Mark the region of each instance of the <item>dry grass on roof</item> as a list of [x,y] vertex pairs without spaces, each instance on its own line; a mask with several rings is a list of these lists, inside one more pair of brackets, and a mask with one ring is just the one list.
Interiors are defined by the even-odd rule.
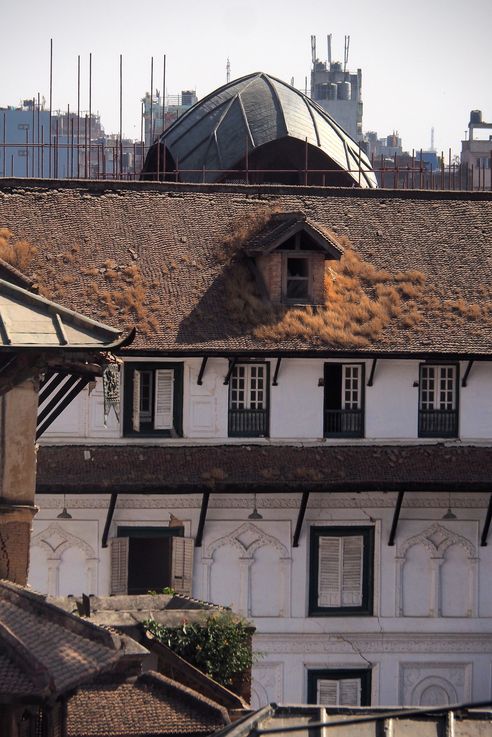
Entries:
[[23,273],[27,271],[38,249],[28,241],[20,239],[16,240],[12,232],[6,228],[0,227],[0,258]]
[[422,331],[426,322],[436,321],[451,330],[457,327],[478,335],[484,322],[492,322],[492,290],[482,288],[479,301],[471,301],[457,290],[453,293],[441,291],[438,286],[429,283],[421,270],[392,271],[378,268],[363,259],[357,254],[348,238],[336,235],[337,242],[345,249],[340,261],[327,261],[325,280],[325,302],[321,305],[289,308],[282,305],[273,305],[263,296],[252,272],[241,257],[235,257],[242,246],[268,222],[272,210],[265,209],[260,211],[257,218],[239,229],[240,239],[226,241],[229,252],[226,276],[226,302],[235,321],[241,331],[252,330],[256,338],[272,341],[300,339],[310,344],[329,345],[340,347],[365,347],[377,340],[384,340],[385,331],[400,330]]
[[424,275],[418,271],[398,272],[394,274],[386,270],[379,269],[361,259],[351,248],[346,238],[342,244],[346,250],[339,261],[331,261],[325,271],[325,303],[318,307],[288,308],[277,322],[256,327],[255,334],[258,338],[273,339],[300,337],[314,343],[351,347],[364,347],[380,337],[388,326],[394,322],[400,327],[411,328],[422,320],[417,301],[423,292],[425,281]]

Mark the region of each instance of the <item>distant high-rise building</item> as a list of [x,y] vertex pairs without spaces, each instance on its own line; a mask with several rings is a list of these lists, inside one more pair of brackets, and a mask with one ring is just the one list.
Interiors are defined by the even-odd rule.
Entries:
[[319,60],[316,49],[316,37],[311,35],[312,57],[311,86],[311,98],[330,114],[343,129],[357,142],[362,139],[362,122],[363,106],[361,94],[362,80],[362,73],[360,68],[355,74],[347,70],[350,39],[350,36],[345,36],[344,55],[344,62],[332,61],[331,34],[327,37],[327,53],[328,57],[326,62]]
[[145,146],[149,147],[159,135],[180,117],[184,112],[197,102],[198,99],[195,90],[183,90],[180,94],[163,96],[157,89],[156,92],[152,97],[148,92],[142,100],[144,127],[144,138]]
[[[0,177],[73,178],[87,178],[108,177],[115,174],[111,157],[115,143],[105,135],[99,116],[93,113],[57,110],[51,112],[46,108],[44,99],[31,98],[23,100],[16,106],[0,107]],[[102,147],[114,146],[103,153]],[[118,173],[121,168],[118,162]]]
[[470,114],[470,118],[468,126],[468,139],[462,141],[461,163],[466,166],[470,177],[472,177],[472,185],[474,189],[490,189],[491,185],[492,157],[492,123],[487,123],[482,119],[482,110],[473,110]]

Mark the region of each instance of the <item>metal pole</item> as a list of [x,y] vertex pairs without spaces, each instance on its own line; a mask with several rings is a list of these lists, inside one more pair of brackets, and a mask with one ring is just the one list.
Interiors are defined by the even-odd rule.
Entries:
[[40,175],[40,153],[41,153],[39,145],[40,143],[40,94],[38,91],[37,98],[37,172],[38,178]]
[[91,149],[92,127],[92,52],[89,55],[89,127],[88,131],[89,161],[88,168],[89,166],[89,179],[91,176]]
[[88,178],[87,174],[88,170],[87,165],[87,146],[88,124],[88,117],[86,112],[84,122],[84,178],[86,179]]
[[80,179],[80,55],[78,55],[77,85],[77,178]]
[[305,168],[304,183],[306,187],[308,183],[308,140],[306,136],[305,141]]
[[41,129],[41,177],[44,178],[44,127],[42,124]]
[[50,39],[50,60],[49,83],[49,103],[50,107],[49,112],[49,158],[48,175],[51,179],[51,144],[52,122],[52,73],[53,51],[53,39]]
[[152,145],[153,141],[153,57],[151,57],[150,85],[150,126],[149,145]]
[[3,175],[4,178],[6,175],[6,114],[4,111],[3,118]]
[[165,129],[165,107],[166,73],[166,56],[164,53],[163,58],[163,77],[162,100],[162,131],[166,130]]
[[34,179],[35,150],[35,96],[32,99],[32,150],[31,175]]
[[122,54],[120,54],[120,96],[119,103],[120,107],[119,112],[120,138],[120,178],[122,178],[123,171],[122,170],[123,165],[122,132],[122,107],[123,73],[123,69]]

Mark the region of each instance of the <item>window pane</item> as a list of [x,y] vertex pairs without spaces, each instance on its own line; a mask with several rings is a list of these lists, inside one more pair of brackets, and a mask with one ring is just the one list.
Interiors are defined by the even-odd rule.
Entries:
[[304,258],[287,258],[287,274],[288,278],[295,277],[300,277],[307,278],[309,268],[308,259]]
[[287,278],[287,299],[291,300],[300,299],[307,299],[309,295],[308,283],[308,279],[291,278]]

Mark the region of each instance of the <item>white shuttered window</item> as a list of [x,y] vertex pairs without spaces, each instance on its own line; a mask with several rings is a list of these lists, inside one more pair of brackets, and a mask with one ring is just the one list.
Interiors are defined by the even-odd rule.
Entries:
[[318,591],[318,606],[326,607],[362,606],[363,554],[363,536],[359,535],[338,537],[332,536],[319,538]]
[[309,616],[331,616],[367,614],[371,616],[373,608],[374,527],[362,525],[352,526],[311,526],[310,536]]
[[361,706],[361,678],[334,679],[334,680],[320,678],[317,682],[317,703],[326,706]]
[[174,370],[170,369],[160,369],[155,371],[155,398],[154,429],[171,429],[173,426],[173,396]]
[[144,363],[133,363],[129,362],[125,364],[124,375],[124,433],[131,435],[138,433],[144,434],[157,434],[174,437],[182,435],[182,397],[183,369],[182,364]]

